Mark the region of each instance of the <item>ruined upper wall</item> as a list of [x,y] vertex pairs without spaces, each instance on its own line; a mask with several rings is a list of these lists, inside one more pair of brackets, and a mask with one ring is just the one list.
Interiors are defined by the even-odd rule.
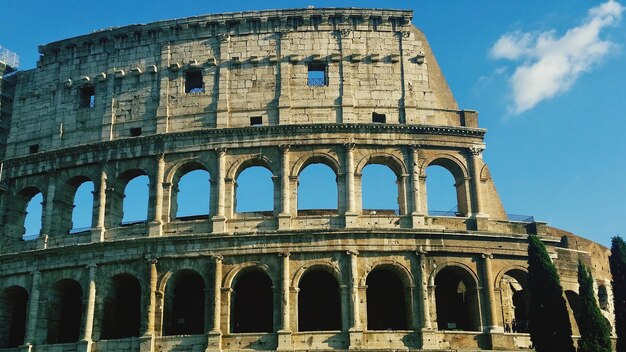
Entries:
[[[36,69],[19,73],[7,158],[83,144],[106,141],[135,136],[214,128],[250,126],[253,117],[264,125],[338,123],[373,123],[373,113],[384,114],[385,123],[477,127],[476,113],[459,111],[423,34],[411,25],[412,11],[396,10],[327,8],[246,12],[203,16],[109,29],[40,46],[41,58]],[[193,70],[202,77],[202,92],[187,92],[186,81]],[[324,75],[322,84],[307,81],[310,67],[321,69]],[[93,102],[88,101],[93,91]]]

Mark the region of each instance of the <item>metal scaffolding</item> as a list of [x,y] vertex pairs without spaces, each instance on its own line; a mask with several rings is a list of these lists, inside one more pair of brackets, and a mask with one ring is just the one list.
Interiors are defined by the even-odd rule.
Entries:
[[17,68],[19,65],[19,56],[15,53],[7,49],[0,46],[0,63],[4,63],[4,64],[13,68]]

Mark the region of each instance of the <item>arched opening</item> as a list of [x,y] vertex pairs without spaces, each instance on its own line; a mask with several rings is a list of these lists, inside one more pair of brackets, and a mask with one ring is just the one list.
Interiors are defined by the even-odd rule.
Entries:
[[407,300],[406,289],[403,283],[396,273],[391,270],[383,268],[377,268],[369,273],[366,280],[367,312],[367,330],[408,330]]
[[196,169],[186,173],[179,179],[177,184],[176,205],[176,218],[183,218],[209,215],[210,211],[210,175],[206,170],[200,169]]
[[204,319],[205,307],[205,283],[201,276],[197,273],[191,270],[184,270],[177,273],[170,279],[171,283],[166,290],[166,303],[164,325],[164,335],[180,335],[203,334],[205,323]]
[[381,213],[389,213],[400,214],[399,195],[399,186],[397,176],[388,166],[380,164],[369,164],[362,169],[362,208],[364,214]]
[[599,285],[598,288],[598,297],[599,305],[600,309],[608,311],[609,307],[609,302],[608,293],[607,289],[605,285]]
[[316,270],[310,270],[303,275],[299,282],[298,303],[298,331],[324,331],[341,330],[341,309],[339,285],[336,278],[326,270],[318,269]]
[[131,179],[126,185],[124,189],[123,209],[122,224],[130,224],[144,222],[147,220],[149,197],[149,177],[146,175],[140,175]]
[[235,203],[235,209],[237,213],[250,212],[255,212],[270,216],[272,215],[274,207],[274,184],[272,178],[272,172],[264,166],[252,166],[244,169],[236,178]]
[[32,195],[31,196],[27,203],[25,211],[26,213],[24,219],[24,232],[22,238],[25,240],[31,240],[37,238],[41,232],[42,226],[43,200],[43,194],[40,192]]
[[297,207],[299,215],[315,215],[328,213],[336,215],[338,207],[337,176],[333,169],[322,163],[312,163],[305,167],[298,176]]
[[566,290],[565,294],[569,308],[570,321],[573,335],[580,335],[579,327],[581,322],[582,317],[581,315],[582,311],[581,302],[579,295],[575,292],[571,290]]
[[72,343],[78,341],[81,324],[82,314],[82,296],[83,292],[79,283],[70,279],[63,279],[54,284],[50,293],[47,306],[48,310],[48,317],[47,322],[48,326],[47,337],[48,344],[65,343]]
[[0,348],[14,348],[23,345],[24,341],[26,325],[28,298],[28,292],[23,288],[19,286],[12,286],[5,289],[0,297]]
[[103,319],[101,339],[115,339],[139,336],[141,309],[141,289],[139,281],[133,276],[129,274],[120,274],[113,277],[110,286],[110,294],[104,299]]
[[527,274],[524,270],[514,269],[506,272],[499,283],[502,300],[502,316],[505,332],[522,333],[528,333],[529,296],[527,288]]
[[467,216],[469,211],[465,180],[463,171],[459,165],[448,159],[443,158],[434,160],[430,163],[426,170],[426,188],[428,212],[430,216]]
[[90,229],[92,225],[93,209],[93,205],[94,199],[93,195],[94,189],[94,183],[91,181],[84,181],[77,187],[74,195],[72,216],[71,221],[71,228],[70,233],[76,233],[86,231]]
[[473,278],[466,270],[456,266],[450,266],[442,269],[435,277],[435,294],[438,329],[444,330],[480,331],[480,314],[478,306],[478,298],[476,284]]
[[234,290],[232,293],[231,329],[233,333],[248,333],[269,332],[273,332],[273,297],[272,282],[266,273],[258,269],[250,269],[239,274],[235,281]]

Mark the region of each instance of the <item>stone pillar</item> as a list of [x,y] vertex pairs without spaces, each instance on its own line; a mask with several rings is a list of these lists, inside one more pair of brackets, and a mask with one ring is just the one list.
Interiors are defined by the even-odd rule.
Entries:
[[290,260],[289,262],[290,252],[278,253],[282,258],[282,268],[283,266],[282,275],[281,303],[282,323],[281,328],[278,332],[278,350],[289,350],[293,349],[291,336],[290,307],[290,292],[289,288],[290,278]]
[[489,217],[483,213],[484,209],[480,177],[482,153],[484,149],[481,147],[471,147],[470,151],[471,169],[472,173],[471,177],[472,181],[472,187],[474,191],[474,205],[475,207],[474,212],[476,217]]
[[212,328],[208,335],[208,342],[206,352],[216,351],[221,351],[221,338],[222,334],[221,329],[221,291],[223,256],[219,255],[216,255],[212,257],[214,264],[213,298],[212,302],[213,308],[213,317]]
[[291,221],[290,204],[290,189],[289,166],[289,153],[290,145],[280,145],[282,158],[281,163],[281,210],[278,216],[278,230],[289,229],[291,226],[290,219]]
[[47,239],[51,234],[54,218],[53,214],[54,210],[54,202],[56,187],[55,181],[56,179],[55,175],[51,173],[48,178],[48,186],[47,191],[44,198],[42,226],[38,240],[38,249],[45,249],[47,246]]
[[346,210],[344,215],[345,217],[345,227],[349,228],[358,226],[358,214],[356,211],[355,199],[354,160],[353,152],[355,145],[352,143],[344,144],[345,148],[345,161],[346,167],[345,174],[346,196]]
[[350,302],[352,315],[351,316],[351,325],[349,330],[350,334],[350,349],[361,348],[363,343],[363,331],[361,325],[359,304],[358,275],[358,265],[357,261],[359,252],[355,250],[350,250],[346,252],[350,257],[350,292],[351,298]]
[[420,190],[420,180],[419,157],[418,155],[419,145],[411,146],[411,168],[410,172],[411,178],[411,190],[410,190],[412,209],[411,215],[412,223],[412,227],[415,228],[423,227],[425,224],[425,215],[422,206]]
[[432,325],[430,315],[430,304],[428,286],[429,281],[428,274],[428,264],[425,251],[418,251],[417,253],[419,257],[420,279],[420,297],[422,301],[422,318],[423,320],[421,325],[422,329],[426,329],[428,330],[432,329]]
[[96,215],[95,224],[91,231],[91,238],[92,242],[100,242],[104,241],[106,228],[105,227],[105,222],[107,194],[106,190],[107,188],[107,177],[104,164],[100,174],[100,181],[97,190],[93,190],[96,196],[96,207],[95,211]]
[[491,260],[493,259],[493,255],[489,254],[482,254],[483,262],[484,275],[483,284],[485,295],[488,314],[486,327],[489,332],[503,332],[503,327],[499,326],[496,318],[497,312],[496,308],[496,304],[493,281],[494,281],[492,270],[492,265]]
[[90,264],[86,266],[89,270],[89,276],[88,289],[86,301],[85,319],[84,322],[83,336],[77,347],[79,352],[90,352],[92,348],[92,335],[93,329],[96,294],[96,289],[95,278],[97,265],[93,264]]
[[155,178],[154,187],[154,199],[153,204],[154,208],[153,213],[153,217],[151,220],[149,228],[149,236],[162,236],[163,232],[163,194],[164,196],[163,188],[165,168],[165,162],[163,153],[162,154],[157,155],[157,170]]
[[143,336],[153,336],[155,331],[156,309],[157,300],[156,297],[158,275],[157,270],[157,265],[158,261],[155,257],[148,260],[149,267],[149,285],[147,313],[146,326],[146,330]]
[[216,215],[212,218],[213,226],[213,233],[221,233],[225,232],[226,221],[225,212],[225,192],[226,188],[225,179],[226,173],[225,160],[226,148],[216,148],[217,162],[217,208]]
[[36,334],[38,315],[39,301],[40,293],[39,288],[41,277],[41,273],[38,269],[32,272],[32,281],[29,304],[28,311],[28,319],[25,337],[24,345],[29,346],[33,346],[36,342],[35,340]]

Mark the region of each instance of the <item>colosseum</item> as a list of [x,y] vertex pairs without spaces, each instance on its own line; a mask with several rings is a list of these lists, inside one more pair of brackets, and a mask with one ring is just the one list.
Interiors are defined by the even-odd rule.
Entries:
[[[477,111],[459,109],[423,33],[412,25],[412,11],[346,8],[307,9],[217,14],[108,29],[40,46],[37,68],[14,72],[11,65],[1,64],[0,181],[1,236],[0,245],[0,347],[4,351],[69,352],[316,350],[523,350],[532,347],[527,330],[527,236],[536,234],[544,241],[560,272],[574,331],[578,336],[576,263],[580,257],[591,266],[597,284],[598,300],[607,320],[612,321],[612,299],[606,247],[530,218],[506,214],[482,155],[486,130],[479,127]],[[313,164],[330,168],[335,177],[337,209],[301,209],[298,194],[300,173]],[[237,211],[237,179],[250,167],[266,168],[273,187],[273,211]],[[398,211],[363,208],[363,169],[374,163],[394,172]],[[439,165],[453,177],[458,209],[447,214],[428,209],[426,168]],[[210,176],[209,192],[194,195],[210,203],[207,213],[180,217],[179,184],[188,173],[200,170]],[[140,177],[148,179],[146,221],[128,222],[124,214],[127,185]],[[90,227],[77,229],[73,216],[77,191],[84,183],[93,185]],[[25,220],[36,206],[41,209],[41,230],[27,234]]]

